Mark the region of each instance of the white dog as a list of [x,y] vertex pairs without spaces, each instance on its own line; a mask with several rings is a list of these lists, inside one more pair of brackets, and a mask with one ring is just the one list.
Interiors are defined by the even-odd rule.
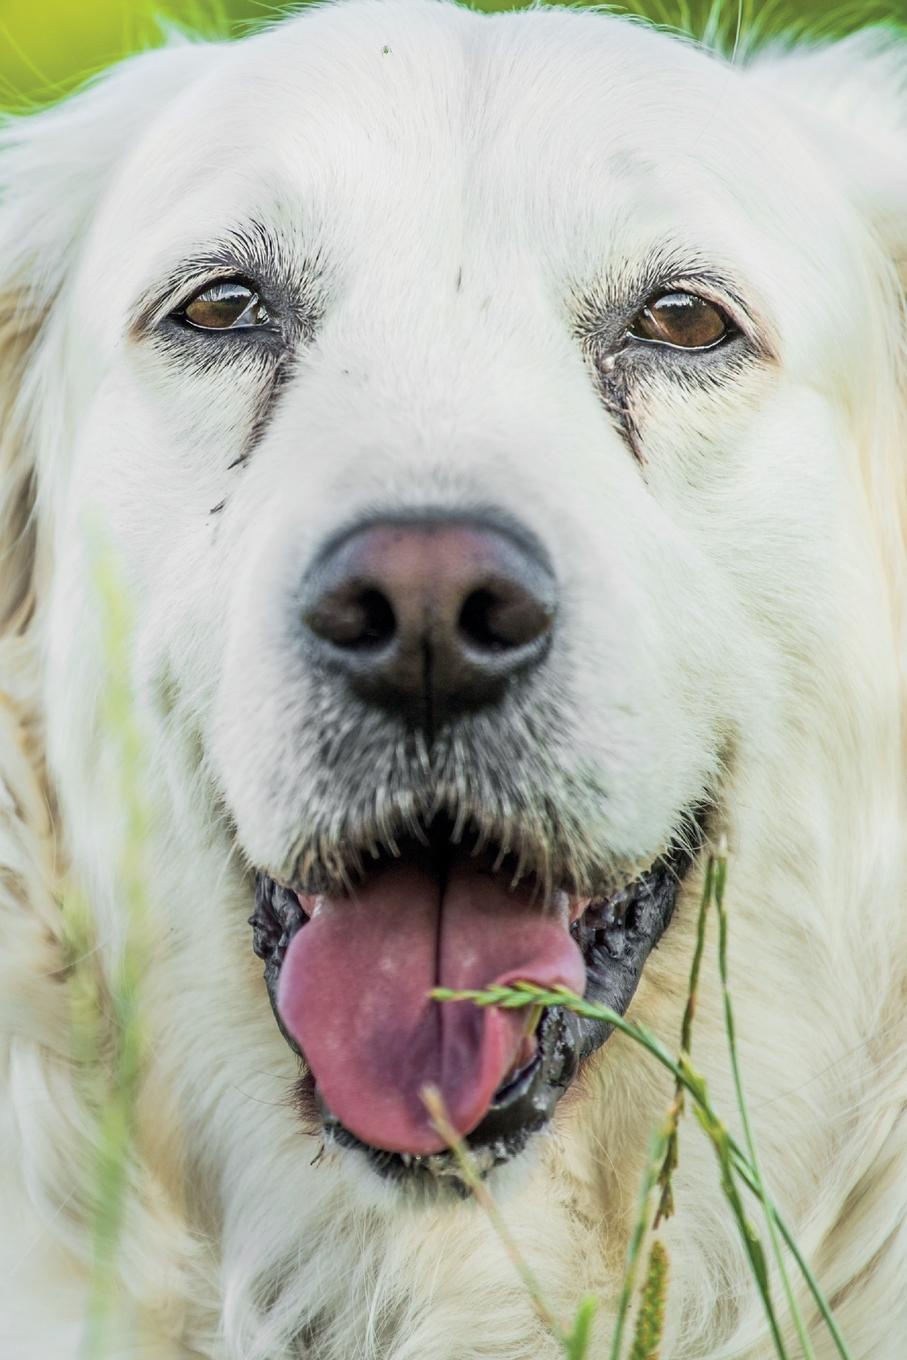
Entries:
[[[670,1099],[671,1079],[630,1041],[552,1010],[534,1036],[515,1014],[428,1001],[429,989],[527,978],[584,988],[677,1044],[707,840],[729,835],[732,970],[743,1071],[769,1183],[832,1302],[856,1360],[895,1360],[907,1351],[907,901],[904,722],[907,451],[901,263],[907,256],[907,90],[904,43],[879,33],[734,64],[633,22],[556,9],[489,17],[428,0],[353,0],[308,11],[237,45],[178,43],[127,62],[73,101],[7,128],[0,156],[0,545],[0,1032],[2,1036],[0,1324],[4,1360],[74,1360],[89,1304],[100,1128],[90,1075],[73,1051],[71,954],[59,900],[64,878],[91,902],[100,976],[112,976],[127,930],[121,734],[109,715],[110,684],[122,684],[98,602],[99,554],[114,560],[131,604],[130,675],[144,755],[138,798],[152,813],[141,866],[155,926],[140,991],[145,1051],[115,1270],[122,1317],[117,1359],[547,1360],[559,1354],[483,1215],[448,1189],[450,1164],[419,1097],[436,1083],[557,1311],[566,1319],[585,1290],[601,1298],[595,1356],[605,1354],[648,1138]],[[706,1144],[692,1120],[683,1126],[674,1216],[663,1230],[672,1272],[665,1356],[768,1359],[775,1350]],[[694,1035],[694,1056],[729,1119],[734,1107],[711,944]],[[802,1291],[817,1358],[836,1353]]]

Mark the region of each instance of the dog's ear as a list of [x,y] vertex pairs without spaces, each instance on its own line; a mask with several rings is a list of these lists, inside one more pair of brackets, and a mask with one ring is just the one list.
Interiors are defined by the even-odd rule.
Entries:
[[62,433],[54,421],[54,406],[61,384],[53,375],[53,314],[95,208],[123,155],[134,145],[154,112],[197,72],[204,57],[199,45],[181,42],[128,59],[80,93],[48,111],[13,119],[0,128],[0,637],[24,629],[32,612],[36,545],[35,502],[38,458],[52,458]]

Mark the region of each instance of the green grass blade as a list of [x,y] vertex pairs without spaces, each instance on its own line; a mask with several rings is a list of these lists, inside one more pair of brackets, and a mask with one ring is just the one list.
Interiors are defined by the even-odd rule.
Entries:
[[[681,1055],[689,1055],[692,1043],[692,1027],[698,1000],[699,978],[705,946],[707,916],[712,897],[713,865],[709,857],[700,903],[694,951],[690,972],[687,997],[681,1029]],[[674,1213],[672,1177],[678,1163],[679,1149],[679,1124],[684,1108],[684,1087],[678,1079],[675,1086],[674,1098],[669,1113],[669,1128],[666,1151],[659,1178],[661,1194],[654,1222],[655,1228]]]
[[[504,998],[511,999],[514,1007],[537,1004],[544,1007],[562,1005],[578,1014],[604,1022],[639,1044],[658,1062],[680,1080],[698,1108],[718,1119],[709,1103],[704,1080],[689,1063],[680,1064],[655,1035],[643,1023],[629,1021],[611,1008],[584,999],[564,988],[546,989],[527,982],[517,982],[512,987],[475,990],[434,989],[430,996],[439,1001],[470,1001],[479,1005],[496,1005]],[[765,1201],[800,1270],[834,1342],[840,1360],[855,1360],[833,1316],[822,1289],[797,1246],[793,1235],[770,1198],[766,1196]],[[734,1170],[754,1194],[761,1199],[758,1183],[746,1154],[730,1135],[726,1135]]]
[[591,1343],[591,1328],[597,1309],[598,1300],[593,1296],[586,1296],[580,1302],[571,1332],[563,1340],[565,1360],[587,1360]]
[[451,1123],[439,1090],[427,1085],[421,1092],[421,1098],[435,1129],[454,1155],[462,1179],[488,1217],[495,1232],[511,1260],[533,1303],[537,1315],[544,1326],[557,1340],[568,1355],[569,1337],[548,1306],[540,1285],[475,1165],[466,1145]]
[[624,1273],[612,1337],[609,1360],[620,1360],[623,1338],[634,1286],[638,1262],[648,1223],[650,1202],[658,1181],[660,1170],[663,1164],[669,1133],[668,1123],[654,1133],[640,1191],[637,1215],[628,1245]]
[[755,1144],[740,1068],[728,966],[728,913],[725,899],[726,877],[726,855],[720,850],[714,861],[713,889],[719,925],[718,957],[724,1004],[725,1022],[735,1092],[751,1168],[763,1206],[768,1234],[791,1316],[794,1321],[803,1354],[803,1360],[815,1360],[815,1355],[801,1311],[798,1305],[784,1259],[774,1215],[768,1206],[768,1197]]

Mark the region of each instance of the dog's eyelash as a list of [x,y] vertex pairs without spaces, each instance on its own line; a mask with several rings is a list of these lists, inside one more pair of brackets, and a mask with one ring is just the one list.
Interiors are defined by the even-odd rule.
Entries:
[[197,348],[210,351],[214,348],[212,333],[200,334],[180,319],[186,308],[199,293],[219,285],[238,284],[256,294],[268,314],[271,325],[251,327],[260,339],[283,340],[289,350],[298,339],[304,341],[313,334],[325,310],[325,262],[318,250],[306,251],[300,241],[264,222],[254,219],[224,232],[219,238],[198,244],[196,248],[182,254],[141,293],[130,312],[127,334],[137,342],[168,334],[187,346],[193,338]]
[[[755,356],[765,353],[765,349],[753,335],[748,325],[741,324],[736,311],[702,293],[694,293],[690,287],[668,284],[654,291],[646,302],[604,312],[597,307],[586,309],[577,328],[578,339],[613,409],[626,409],[626,394],[636,374],[661,372],[668,379],[693,383],[717,378],[734,356],[740,357],[747,352]],[[681,293],[702,298],[724,322],[723,332],[708,344],[672,344],[666,336],[640,334],[636,329],[638,321],[663,299]]]
[[[736,340],[742,341],[758,356],[771,358],[775,348],[767,336],[770,329],[765,321],[758,319],[734,282],[715,271],[698,265],[694,267],[672,252],[662,251],[640,265],[633,278],[601,279],[589,286],[576,285],[572,291],[575,333],[585,347],[601,356],[601,361],[616,355],[630,342],[651,353],[693,359],[713,353]],[[723,316],[727,331],[714,345],[672,346],[663,339],[646,339],[631,334],[633,327],[645,311],[670,298],[684,296],[698,300]]]

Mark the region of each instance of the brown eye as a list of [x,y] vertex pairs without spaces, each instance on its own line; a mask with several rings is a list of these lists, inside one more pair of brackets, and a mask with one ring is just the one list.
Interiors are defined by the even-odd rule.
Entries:
[[193,297],[180,313],[181,317],[193,327],[203,330],[229,330],[246,329],[267,325],[270,319],[267,309],[254,289],[236,280],[230,280],[211,284]]
[[683,349],[705,349],[716,345],[730,333],[732,328],[728,318],[716,305],[697,295],[686,292],[671,292],[654,298],[636,315],[629,328],[629,334],[635,338]]

